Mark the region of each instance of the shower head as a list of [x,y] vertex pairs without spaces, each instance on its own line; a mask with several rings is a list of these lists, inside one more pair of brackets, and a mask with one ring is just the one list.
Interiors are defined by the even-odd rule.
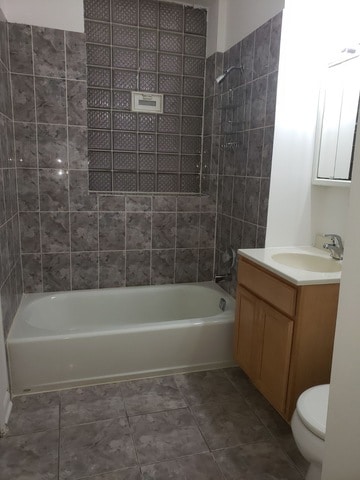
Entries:
[[216,78],[216,82],[219,84],[224,80],[227,75],[228,74],[224,73],[220,75]]
[[240,66],[231,66],[225,70],[225,72],[217,77],[216,80],[217,84],[219,84],[229,75],[231,71],[235,70],[239,70],[243,73],[244,69],[242,65]]

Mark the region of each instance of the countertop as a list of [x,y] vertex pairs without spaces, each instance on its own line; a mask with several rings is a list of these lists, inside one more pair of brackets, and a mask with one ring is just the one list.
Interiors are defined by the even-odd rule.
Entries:
[[[288,281],[296,285],[326,284],[335,283],[340,283],[341,276],[341,272],[320,272],[308,271],[281,264],[275,261],[271,256],[277,253],[297,253],[317,255],[328,259],[330,255],[328,251],[310,246],[300,246],[298,247],[275,247],[252,249],[239,249],[237,253],[241,256],[250,260],[262,267],[278,275]],[[337,260],[332,261],[337,262]]]

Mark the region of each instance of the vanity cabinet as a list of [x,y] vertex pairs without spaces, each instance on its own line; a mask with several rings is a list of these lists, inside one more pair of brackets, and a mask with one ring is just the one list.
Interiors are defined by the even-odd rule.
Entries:
[[294,285],[262,267],[240,256],[238,270],[237,304],[234,343],[235,360],[258,389],[284,418],[289,421],[295,408],[297,399],[302,392],[312,386],[325,383],[329,384],[338,297],[339,284]]

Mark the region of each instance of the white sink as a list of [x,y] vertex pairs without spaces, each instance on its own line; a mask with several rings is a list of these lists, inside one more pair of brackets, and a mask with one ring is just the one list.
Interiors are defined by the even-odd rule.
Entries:
[[318,255],[308,254],[304,253],[286,252],[288,253],[277,253],[272,255],[272,259],[277,262],[284,265],[302,270],[310,271],[315,272],[340,272],[342,267],[341,262],[335,260],[330,257],[326,257]]

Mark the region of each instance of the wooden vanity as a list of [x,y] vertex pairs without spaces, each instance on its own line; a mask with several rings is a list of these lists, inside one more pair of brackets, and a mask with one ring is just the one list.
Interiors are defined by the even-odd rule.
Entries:
[[240,255],[238,266],[237,304],[234,343],[235,360],[258,389],[271,404],[286,420],[290,421],[299,395],[309,387],[330,382],[331,367],[339,288],[339,283],[296,285],[264,267]]

